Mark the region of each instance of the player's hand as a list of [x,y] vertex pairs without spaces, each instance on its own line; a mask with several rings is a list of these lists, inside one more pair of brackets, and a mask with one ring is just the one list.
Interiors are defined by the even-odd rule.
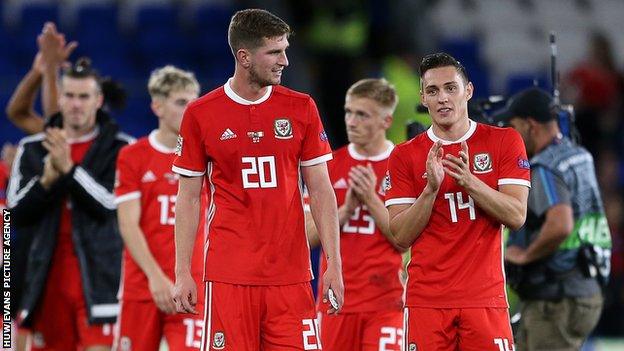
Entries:
[[71,150],[64,133],[61,129],[53,127],[45,130],[46,136],[42,144],[47,151],[53,166],[56,170],[62,174],[67,174],[72,168],[74,164],[71,158]]
[[77,46],[77,42],[73,41],[67,44],[64,34],[58,32],[54,23],[50,22],[45,22],[42,32],[37,38],[37,44],[39,49],[39,53],[44,64],[44,67],[50,69],[55,69],[60,67],[67,63],[68,58]]
[[527,264],[526,250],[518,246],[513,245],[508,247],[505,250],[505,260],[513,264],[519,265],[523,265]]
[[44,166],[43,173],[40,179],[40,182],[43,188],[47,190],[60,177],[60,174],[54,167],[49,156],[44,157]]
[[162,311],[168,314],[174,314],[176,311],[176,306],[173,300],[173,291],[174,285],[172,281],[161,271],[154,276],[148,277],[149,287],[152,297],[158,308]]
[[352,215],[353,214],[356,208],[360,206],[360,202],[351,187],[349,187],[346,192],[344,204],[341,206],[345,206],[348,214]]
[[186,313],[199,314],[196,310],[197,302],[197,286],[190,273],[188,273],[181,275],[176,275],[176,281],[173,290],[173,299],[177,313]]
[[366,167],[359,165],[351,168],[349,172],[349,180],[351,188],[359,200],[364,204],[370,206],[371,202],[376,200],[378,197],[376,193],[377,178],[371,164],[369,162]]
[[337,314],[341,310],[344,303],[344,285],[342,275],[342,271],[341,262],[337,262],[335,257],[327,260],[327,269],[323,276],[323,302],[328,304],[329,300],[328,291],[331,288],[335,297],[338,308],[330,307],[327,312],[329,314]]
[[445,174],[443,165],[442,160],[444,153],[441,142],[437,140],[432,146],[429,151],[427,158],[426,165],[426,169],[427,185],[432,191],[437,192],[439,189],[443,180]]
[[469,162],[469,155],[467,143],[464,140],[461,144],[462,149],[459,153],[459,157],[449,154],[446,155],[445,159],[441,160],[444,166],[444,172],[450,176],[455,180],[458,185],[467,188],[472,181],[474,176],[470,171]]

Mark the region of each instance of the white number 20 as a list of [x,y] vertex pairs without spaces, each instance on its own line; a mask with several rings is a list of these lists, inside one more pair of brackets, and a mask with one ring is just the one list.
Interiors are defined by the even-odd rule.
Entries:
[[[261,157],[242,157],[242,164],[249,164],[249,168],[242,168],[242,174],[243,188],[273,188],[277,187],[277,183],[275,159],[275,156],[263,156]],[[257,176],[258,181],[250,180],[251,176]],[[268,173],[267,175],[266,168],[268,166]]]

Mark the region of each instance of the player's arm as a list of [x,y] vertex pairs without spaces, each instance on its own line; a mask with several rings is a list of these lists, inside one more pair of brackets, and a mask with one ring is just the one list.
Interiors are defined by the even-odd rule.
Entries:
[[191,260],[199,222],[201,199],[201,193],[203,178],[202,176],[194,177],[180,176],[178,193],[176,202],[175,235],[175,255],[176,259],[175,268],[175,273],[176,279],[173,297],[176,303],[176,308],[178,312],[185,313],[193,313],[197,314],[195,308],[197,301],[197,288],[195,283],[191,274]]
[[[396,242],[399,247],[405,249],[409,248],[420,235],[428,223],[433,209],[434,203],[444,176],[444,172],[442,164],[443,151],[441,142],[437,142],[433,144],[428,153],[426,164],[427,183],[423,190],[411,204],[401,203],[397,203],[396,199],[387,199],[386,204],[389,214],[390,230],[394,237]],[[407,169],[405,164],[401,163],[397,155],[393,153],[389,162],[391,166],[397,172],[394,174],[402,174],[401,177],[406,178],[408,172],[413,172],[409,169]],[[412,184],[407,184],[402,187],[412,187]],[[393,183],[398,180],[394,177]]]
[[42,73],[43,69],[41,61],[41,55],[37,54],[32,68],[22,79],[13,93],[5,110],[9,120],[16,126],[27,134],[34,134],[43,131],[44,121],[42,117],[34,110],[34,106],[37,92],[42,82]]
[[120,231],[126,247],[135,261],[148,278],[150,291],[155,302],[159,309],[166,313],[171,314],[175,312],[175,305],[173,302],[171,292],[173,284],[163,271],[152,254],[150,250],[144,234],[140,227],[141,209],[140,199],[129,199],[118,204],[117,212]]
[[449,154],[448,153],[442,162],[444,166],[445,173],[455,179],[456,183],[464,188],[473,199],[476,205],[490,216],[513,230],[519,229],[525,222],[527,210],[527,202],[529,189],[526,185],[512,184],[508,184],[500,185],[498,190],[492,188],[478,178],[470,171],[469,164],[469,150],[465,140],[461,145],[462,149],[459,153],[459,157]]
[[[351,188],[348,188],[346,196],[345,203],[338,208],[338,217],[339,227],[342,227],[350,218],[354,213],[359,203],[353,192]],[[314,220],[314,219],[309,209],[309,204],[305,210],[306,230],[307,236],[311,249],[319,245],[320,241]],[[386,212],[384,207],[384,212]]]
[[330,288],[334,291],[338,305],[338,309],[331,308],[329,313],[335,313],[343,306],[344,286],[342,278],[342,265],[340,251],[337,208],[336,207],[336,197],[330,182],[326,163],[322,163],[314,165],[302,167],[303,177],[309,192],[311,213],[314,219],[327,261],[327,270],[323,277],[323,293],[325,303],[328,297],[328,289]]

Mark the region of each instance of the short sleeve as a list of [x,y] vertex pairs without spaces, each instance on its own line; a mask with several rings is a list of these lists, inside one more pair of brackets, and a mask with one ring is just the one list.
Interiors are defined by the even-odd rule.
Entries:
[[207,157],[203,143],[201,132],[196,116],[192,112],[190,108],[187,108],[183,117],[175,151],[176,157],[173,163],[172,170],[181,175],[193,177],[201,176],[205,173],[207,165]]
[[388,207],[393,205],[410,204],[415,202],[419,194],[415,194],[415,188],[413,180],[413,172],[411,167],[403,160],[401,153],[401,148],[396,147],[391,154],[388,161],[388,169],[383,183],[385,190],[385,206]]
[[536,166],[532,171],[532,188],[529,195],[528,206],[533,213],[539,217],[545,213],[550,208],[558,204],[571,204],[571,195],[569,187],[559,175],[544,167],[540,166]]
[[116,175],[114,192],[115,196],[115,205],[130,200],[139,199],[141,195],[140,188],[140,178],[138,166],[140,163],[135,153],[133,153],[130,146],[124,146],[120,151],[117,159],[116,170]]
[[502,144],[500,151],[499,150],[500,157],[498,185],[504,185],[511,184],[522,185],[531,188],[530,177],[530,165],[527,157],[524,143],[519,133],[512,128],[508,128],[501,142]]
[[308,118],[309,124],[306,129],[306,133],[303,142],[303,148],[301,158],[301,166],[311,166],[328,161],[332,159],[332,152],[329,144],[327,135],[322,124],[316,105],[313,99],[309,97],[308,104]]

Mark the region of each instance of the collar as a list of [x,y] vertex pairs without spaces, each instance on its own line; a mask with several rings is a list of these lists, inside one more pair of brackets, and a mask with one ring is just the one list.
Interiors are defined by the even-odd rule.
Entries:
[[230,77],[224,86],[224,90],[227,96],[235,102],[244,105],[256,105],[261,103],[267,100],[270,96],[272,92],[272,86],[268,86],[265,94],[257,100],[253,101],[247,100],[237,94],[234,91],[231,86],[231,81],[234,79]]
[[149,134],[148,139],[150,146],[161,153],[169,154],[173,154],[176,150],[173,148],[169,148],[161,143],[157,140],[156,135],[158,130],[154,130]]
[[471,120],[469,120],[469,128],[467,132],[457,140],[454,141],[450,141],[442,139],[436,136],[433,131],[433,126],[429,127],[428,131],[427,129],[427,134],[430,139],[435,143],[435,142],[439,141],[444,145],[448,145],[458,143],[465,141],[471,137],[474,133],[476,129],[477,125],[477,123]]
[[91,141],[95,139],[99,133],[99,127],[97,124],[93,130],[93,131],[89,132],[89,133],[84,135],[77,138],[68,138],[67,141],[68,144],[74,144],[83,143]]
[[353,143],[348,144],[348,151],[350,156],[354,159],[360,161],[371,161],[375,162],[380,161],[387,159],[390,155],[394,148],[394,144],[390,141],[386,140],[386,150],[380,154],[372,156],[366,156],[361,154],[357,152]]

